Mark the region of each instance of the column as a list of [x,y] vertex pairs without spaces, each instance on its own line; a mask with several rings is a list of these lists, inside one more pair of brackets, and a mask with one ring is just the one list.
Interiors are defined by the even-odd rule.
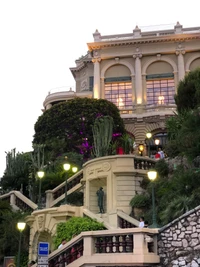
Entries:
[[135,70],[136,74],[135,81],[136,99],[136,104],[142,104],[142,98],[143,100],[142,93],[142,84],[141,67],[141,59],[142,55],[139,50],[137,47],[136,52],[133,56],[134,59],[135,57]]
[[106,78],[102,77],[100,78],[101,82],[101,86],[100,89],[101,87],[100,98],[105,99],[105,94],[104,83],[104,79]]
[[135,76],[133,73],[131,76],[132,90],[132,102],[135,107],[136,104],[136,98],[135,83]]
[[182,81],[185,75],[184,59],[183,55],[185,54],[185,50],[183,49],[181,45],[178,45],[178,47],[176,51],[176,55],[178,56],[178,76],[179,82],[181,79]]
[[94,64],[94,83],[93,94],[93,98],[99,99],[100,97],[100,64],[101,58],[93,58],[92,61]]
[[146,74],[142,74],[142,84],[143,98],[143,104],[147,104],[147,97],[146,82]]

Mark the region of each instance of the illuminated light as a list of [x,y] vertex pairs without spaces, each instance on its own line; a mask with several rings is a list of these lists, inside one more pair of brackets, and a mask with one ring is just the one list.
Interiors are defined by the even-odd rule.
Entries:
[[148,174],[148,178],[152,181],[154,181],[155,180],[157,176],[157,172],[154,170],[150,170],[149,172],[148,170],[147,176]]
[[160,105],[164,104],[164,96],[159,96],[158,99],[158,104]]
[[159,139],[155,139],[155,144],[158,145],[160,144],[160,140]]
[[142,103],[142,99],[140,98],[137,99],[137,104],[141,104]]
[[147,134],[146,132],[146,136],[149,140],[152,136],[152,135],[149,131]]

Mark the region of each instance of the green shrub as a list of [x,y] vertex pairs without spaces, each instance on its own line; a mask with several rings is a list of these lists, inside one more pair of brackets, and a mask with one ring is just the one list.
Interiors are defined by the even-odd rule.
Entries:
[[87,217],[72,217],[67,221],[63,223],[59,223],[57,226],[57,231],[56,235],[54,239],[54,245],[56,249],[61,243],[62,239],[66,238],[66,241],[70,241],[73,237],[78,235],[82,232],[87,231],[104,230],[105,228],[103,224],[104,223],[100,223],[95,220],[91,219]]
[[148,195],[144,194],[139,194],[137,195],[136,195],[131,199],[130,204],[131,207],[140,208],[145,208],[149,207],[149,206],[151,202],[150,197]]

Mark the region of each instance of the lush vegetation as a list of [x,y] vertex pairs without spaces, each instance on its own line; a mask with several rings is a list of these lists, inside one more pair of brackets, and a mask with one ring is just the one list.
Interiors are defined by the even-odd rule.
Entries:
[[[19,212],[14,212],[12,211],[10,206],[7,202],[3,201],[0,200],[0,264],[2,264],[5,255],[6,256],[13,256],[17,257],[18,252],[19,240],[19,231],[17,228],[17,222],[24,219],[28,214],[26,214]],[[21,264],[20,266],[22,267],[26,267],[27,265],[28,259],[28,255],[29,233],[29,228],[27,225],[25,229],[22,233],[22,237],[21,250],[22,251],[20,260]]]
[[96,118],[103,116],[111,116],[114,122],[113,133],[117,133],[121,134],[125,132],[123,121],[120,116],[118,108],[112,103],[106,100],[102,99],[77,98],[61,103],[55,105],[40,116],[35,124],[35,133],[33,143],[36,144],[46,144],[46,151],[53,151],[51,160],[53,160],[63,153],[68,152],[75,152],[83,154],[85,159],[90,159],[93,146],[94,145],[92,128]]
[[175,96],[175,100],[177,107],[177,111],[180,113],[182,113],[182,111],[194,109],[198,108],[200,105],[200,68],[197,68],[196,70],[189,72],[182,81],[180,81],[177,89],[177,93]]
[[104,230],[105,228],[103,224],[91,219],[87,217],[72,217],[67,221],[63,223],[59,223],[57,226],[57,231],[56,235],[54,239],[54,245],[56,249],[61,243],[62,239],[66,238],[66,241],[69,241],[74,237],[78,235],[82,232],[87,231]]

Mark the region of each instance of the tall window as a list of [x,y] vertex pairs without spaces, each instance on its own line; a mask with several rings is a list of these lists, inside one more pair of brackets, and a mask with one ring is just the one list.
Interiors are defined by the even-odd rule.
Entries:
[[132,86],[131,82],[127,81],[124,81],[106,82],[106,78],[105,80],[105,98],[113,103],[121,110],[133,109],[132,108]]
[[[174,100],[175,90],[173,74],[166,74],[162,75],[147,75],[147,83],[146,81],[147,89],[147,105],[157,105],[174,104],[175,102]],[[164,76],[169,76],[167,77],[162,77]]]

